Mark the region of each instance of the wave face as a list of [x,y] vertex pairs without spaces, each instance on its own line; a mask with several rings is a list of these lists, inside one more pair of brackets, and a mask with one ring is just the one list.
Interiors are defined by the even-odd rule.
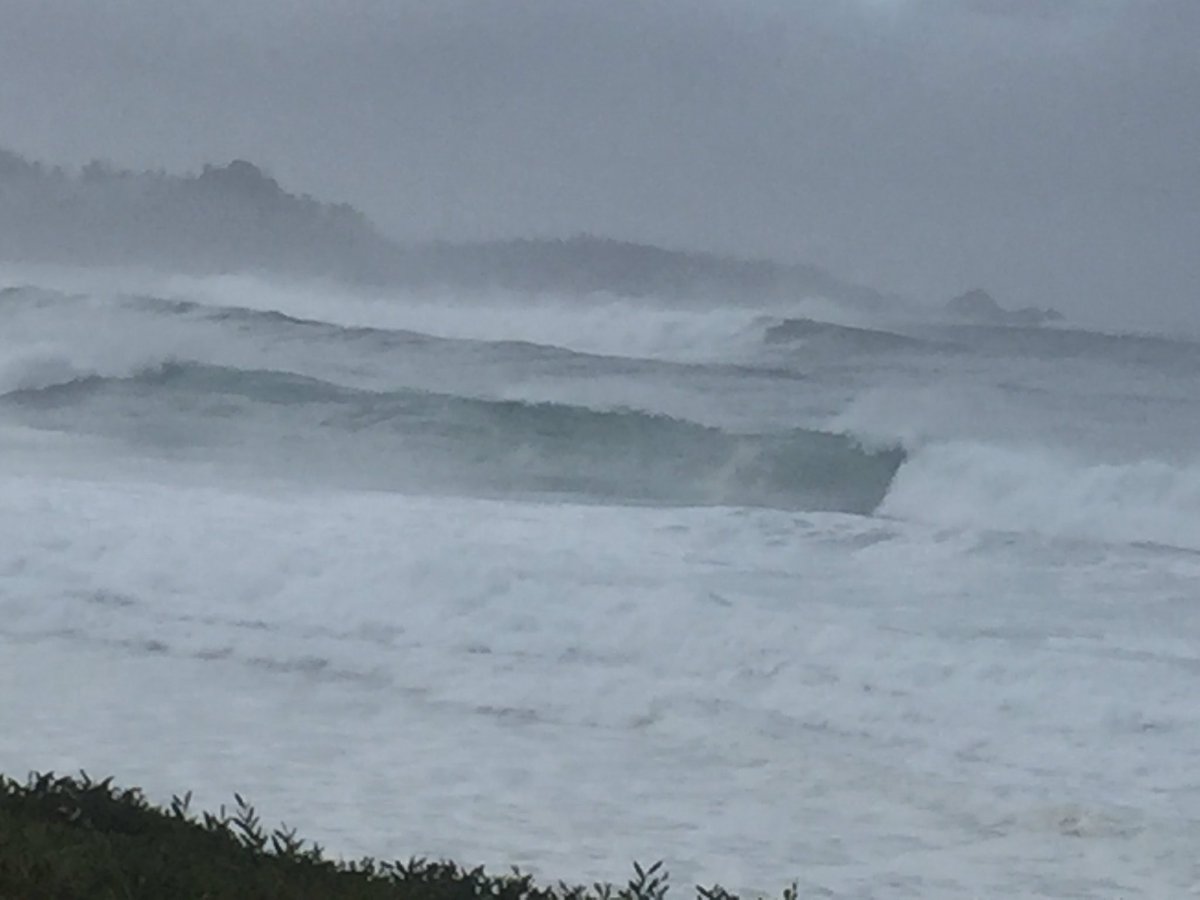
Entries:
[[682,505],[732,505],[869,514],[881,501],[904,455],[897,449],[866,451],[844,436],[803,429],[770,434],[741,434],[635,410],[595,410],[577,406],[477,398],[412,390],[366,391],[291,373],[173,361],[121,377],[89,375],[59,383],[16,389],[0,397],[0,407],[36,428],[97,434],[161,453],[217,458],[241,465],[266,464],[276,476],[305,478],[316,476],[378,488],[452,490],[492,493],[545,494],[582,499]]

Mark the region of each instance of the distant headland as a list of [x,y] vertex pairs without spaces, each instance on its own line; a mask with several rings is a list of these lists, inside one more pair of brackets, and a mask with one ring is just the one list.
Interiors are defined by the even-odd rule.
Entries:
[[240,158],[223,165],[206,165],[197,173],[133,172],[95,161],[75,171],[39,163],[0,148],[0,260],[81,265],[147,265],[198,273],[252,271],[332,278],[371,285],[438,286],[469,290],[497,288],[536,292],[599,293],[732,303],[816,296],[864,307],[885,308],[899,298],[842,280],[815,266],[742,259],[666,248],[585,234],[558,239],[513,239],[468,243],[399,244],[386,236],[362,213],[347,203],[329,203],[286,190],[260,166]]

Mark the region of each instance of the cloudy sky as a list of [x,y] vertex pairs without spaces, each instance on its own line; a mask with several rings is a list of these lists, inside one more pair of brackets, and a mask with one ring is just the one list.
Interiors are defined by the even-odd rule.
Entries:
[[132,167],[198,168],[202,162],[244,157],[265,165],[290,188],[357,204],[395,236],[467,238],[588,231],[666,244],[814,262],[848,277],[933,302],[981,284],[1008,305],[1059,305],[1078,317],[1132,323],[1200,322],[1200,0],[389,0],[0,0],[0,144],[38,158],[72,165],[99,156]]

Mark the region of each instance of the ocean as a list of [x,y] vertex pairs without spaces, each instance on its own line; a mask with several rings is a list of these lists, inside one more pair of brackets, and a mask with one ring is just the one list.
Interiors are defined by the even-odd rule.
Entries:
[[143,788],[159,803],[190,788],[203,809],[246,796],[269,824],[284,821],[339,856],[446,857],[573,882],[626,879],[632,861],[664,860],[678,892],[697,882],[772,895],[795,880],[803,897],[1181,897],[1200,889],[1200,343],[1185,336],[1107,334],[1072,326],[1002,327],[955,322],[928,310],[871,311],[815,299],[694,304],[650,298],[365,290],[256,277],[6,267],[0,281],[0,772],[83,770]]

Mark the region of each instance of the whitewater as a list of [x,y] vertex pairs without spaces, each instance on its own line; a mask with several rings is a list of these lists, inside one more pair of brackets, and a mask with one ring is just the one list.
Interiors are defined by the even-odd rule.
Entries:
[[678,889],[695,882],[773,894],[795,880],[803,897],[1167,897],[1199,896],[1200,615],[1200,343],[1183,337],[964,324],[915,308],[884,314],[816,299],[719,305],[605,295],[370,291],[268,278],[5,267],[0,281],[0,772],[82,769],[141,786],[159,802],[190,788],[207,809],[240,795],[340,856],[445,857],[574,882],[624,879],[631,861],[664,860]]

